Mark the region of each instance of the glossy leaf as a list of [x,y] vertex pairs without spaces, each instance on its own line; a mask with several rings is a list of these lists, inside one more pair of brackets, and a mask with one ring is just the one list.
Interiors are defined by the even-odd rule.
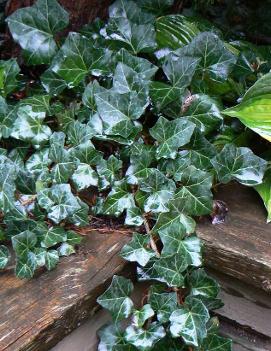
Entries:
[[77,190],[80,191],[87,188],[91,186],[97,186],[98,184],[98,176],[96,172],[87,164],[83,164],[81,163],[74,172],[71,178]]
[[37,242],[37,238],[35,234],[34,233],[27,230],[23,232],[12,237],[12,244],[13,248],[18,255],[20,256],[24,256],[32,249],[33,249]]
[[37,269],[37,264],[36,255],[32,252],[28,252],[26,255],[22,256],[20,256],[16,262],[15,273],[18,278],[26,278],[28,279],[33,277],[36,267]]
[[9,251],[7,247],[3,245],[0,245],[0,269],[4,269],[7,265],[10,259],[10,255]]
[[18,86],[18,82],[17,77],[20,71],[20,69],[15,59],[9,59],[11,60],[3,61],[5,60],[0,60],[0,94],[4,96],[6,96],[13,92]]
[[137,328],[141,328],[149,318],[153,317],[155,313],[149,304],[146,304],[139,310],[134,311],[132,319],[133,319],[133,323]]

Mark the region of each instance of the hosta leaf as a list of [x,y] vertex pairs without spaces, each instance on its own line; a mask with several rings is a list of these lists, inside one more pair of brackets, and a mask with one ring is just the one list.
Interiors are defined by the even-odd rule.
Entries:
[[234,65],[236,61],[236,56],[233,54],[226,48],[224,43],[220,40],[218,36],[211,32],[204,32],[199,34],[186,46],[176,52],[180,56],[187,56],[200,59],[198,66],[199,73],[198,80],[207,79],[212,81],[220,83],[226,80]]
[[203,349],[207,351],[231,351],[232,349],[232,341],[229,339],[224,338],[215,334],[209,334],[206,339],[204,339],[202,346]]
[[232,180],[236,180],[245,185],[250,186],[254,186],[262,182],[267,163],[266,161],[257,156],[249,149],[245,147],[236,147],[232,144],[226,144],[223,149],[212,161],[213,167],[215,168],[219,181],[223,183],[227,183]]
[[65,230],[61,227],[52,227],[45,231],[40,238],[41,240],[41,246],[48,248],[53,246],[66,240],[67,238],[67,236]]
[[48,250],[45,254],[45,265],[48,270],[51,270],[55,268],[59,260],[59,256],[57,251],[55,250]]
[[68,217],[73,215],[76,211],[80,210],[81,207],[76,197],[72,194],[70,184],[55,184],[51,188],[47,188],[42,190],[38,193],[38,202],[40,206],[46,210],[48,214],[48,218],[52,220],[53,222],[57,224]]
[[218,283],[214,279],[207,275],[205,271],[202,269],[198,269],[193,271],[191,275],[189,280],[191,287],[190,296],[194,296],[199,298],[200,299],[202,297],[208,299],[215,299],[217,296],[219,291],[219,287]]
[[93,169],[87,164],[80,163],[74,172],[71,178],[77,190],[80,191],[87,188],[91,186],[97,186],[98,184],[98,176],[94,169]]
[[150,258],[155,256],[155,252],[151,250],[148,246],[150,241],[150,239],[148,235],[143,235],[138,233],[134,233],[131,242],[125,245],[122,249],[120,255],[125,259],[132,262],[137,262],[142,266],[144,266],[149,262]]
[[256,191],[258,192],[262,199],[266,208],[267,212],[267,222],[269,223],[271,220],[271,176],[269,168],[265,174],[265,176],[263,182],[255,187]]
[[110,311],[115,321],[118,321],[125,318],[128,318],[132,311],[133,307],[133,302],[129,297],[133,289],[133,285],[131,281],[123,277],[118,276],[114,275],[111,284],[107,290],[97,299],[97,302],[103,307]]
[[10,16],[9,16],[7,20],[9,28],[14,40],[24,49],[24,53],[28,64],[46,64],[50,63],[52,58],[57,52],[57,45],[54,39],[54,35],[65,28],[68,24],[69,18],[68,13],[60,6],[56,0],[37,0],[35,4],[31,7],[19,9]]
[[16,113],[16,108],[9,106],[8,105],[3,97],[0,96],[0,138],[8,138],[12,132],[13,127],[17,116]]
[[66,243],[62,243],[60,247],[58,248],[58,252],[59,256],[70,256],[70,255],[75,253],[75,250],[73,246],[65,242]]
[[154,264],[153,268],[154,272],[154,278],[160,281],[165,283],[171,287],[184,287],[184,271],[187,269],[188,265],[181,255],[178,254],[159,258]]
[[156,343],[164,337],[165,337],[166,333],[164,327],[155,322],[150,325],[148,329],[137,328],[133,326],[129,326],[125,331],[125,338],[127,342],[135,346],[138,350],[145,351],[150,350],[155,344]]
[[160,117],[155,126],[149,130],[152,137],[158,141],[159,145],[156,152],[157,156],[157,159],[164,158],[175,158],[178,148],[188,143],[190,140],[194,130],[195,126],[194,124],[185,120],[180,118],[172,121],[169,121],[163,117]]
[[196,94],[191,97],[192,101],[188,108],[182,115],[186,117],[190,121],[194,123],[202,133],[207,134],[213,131],[218,129],[221,125],[223,118],[220,111],[221,107],[219,103],[215,100],[207,95],[203,94]]
[[149,297],[148,301],[154,311],[156,312],[158,321],[162,323],[167,323],[172,312],[177,309],[177,296],[176,292],[169,292],[165,291],[163,286],[161,287],[158,285],[152,285],[150,290]]
[[37,236],[32,232],[27,230],[23,232],[12,237],[12,244],[14,251],[18,254],[16,255],[22,256],[26,255],[28,252],[29,251],[34,248],[37,242]]
[[27,105],[28,106],[23,106],[18,109],[17,116],[18,116],[16,120],[12,131],[11,136],[17,139],[29,142],[33,144],[34,146],[38,147],[49,139],[51,135],[51,129],[46,125],[42,123],[46,116],[45,112],[34,112],[31,106]]
[[92,41],[78,33],[70,32],[66,40],[54,60],[50,69],[67,82],[69,88],[72,88],[80,84],[81,81],[91,72],[97,75],[107,73],[108,69],[106,65],[107,57],[103,49],[98,49],[94,47]]
[[133,120],[139,119],[144,112],[145,108],[145,103],[140,100],[136,92],[132,92],[124,94],[120,94],[111,89],[110,90],[95,94],[95,99],[99,113],[103,122],[104,130],[105,134],[110,135],[119,135],[125,138],[129,136],[132,132],[134,128]]
[[117,181],[119,182],[115,182],[114,186],[109,194],[104,204],[103,209],[103,210],[106,215],[110,215],[119,216],[126,209],[135,207],[134,198],[133,199],[133,194],[129,192],[129,188],[126,182],[124,181]]
[[115,180],[118,180],[120,175],[120,171],[122,167],[122,161],[117,158],[113,155],[112,155],[106,160],[102,159],[98,164],[97,167],[97,171],[100,178],[100,185],[101,189],[104,189],[113,184]]
[[4,269],[7,265],[10,259],[10,255],[9,251],[7,247],[3,245],[0,245],[0,269]]
[[209,314],[207,309],[201,301],[195,298],[187,298],[185,302],[185,306],[173,312],[170,318],[171,325],[170,330],[173,337],[182,337],[184,341],[187,345],[198,346],[207,335],[206,324],[209,319]]
[[179,202],[179,206],[183,207],[183,211],[188,214],[196,216],[208,214],[212,212],[212,205],[213,205],[211,188],[212,186],[212,176],[208,173],[195,168],[194,166],[190,166],[182,172],[174,177],[176,181],[180,182],[181,186],[180,187],[175,195],[175,199]]
[[117,53],[116,57],[117,61],[122,63],[130,67],[133,71],[137,72],[139,78],[146,80],[149,80],[154,76],[158,69],[158,67],[154,65],[146,59],[132,55],[127,50],[123,49],[122,49]]
[[142,225],[144,220],[143,221],[142,211],[137,207],[133,207],[135,208],[131,208],[127,209],[127,211],[125,221],[125,225],[134,226],[140,226]]
[[6,96],[13,92],[18,86],[18,84],[17,77],[20,71],[20,69],[15,59],[12,59],[8,60],[0,60],[0,94],[4,96]]
[[199,33],[199,31],[195,24],[191,22],[185,17],[181,15],[170,15],[161,17],[156,20],[157,41],[159,49],[166,48],[172,49],[174,50],[178,49],[191,42],[194,37]]
[[36,267],[37,269],[37,264],[36,255],[32,252],[28,252],[26,255],[22,256],[20,256],[16,262],[15,273],[17,277],[22,278],[28,278],[28,279],[33,277]]
[[110,40],[117,44],[119,48],[124,48],[130,51],[134,54],[143,53],[153,52],[156,47],[155,33],[155,29],[152,23],[144,24],[138,24],[131,22],[125,18],[111,18],[106,29],[106,39]]
[[152,14],[145,13],[141,9],[137,4],[136,2],[129,0],[116,0],[109,8],[109,14],[110,18],[125,18],[132,22],[136,23],[141,24],[149,23],[154,21],[154,16],[150,15]]
[[146,304],[139,310],[134,311],[132,319],[135,326],[135,327],[139,328],[143,327],[143,326],[148,319],[154,316],[155,313],[149,304]]

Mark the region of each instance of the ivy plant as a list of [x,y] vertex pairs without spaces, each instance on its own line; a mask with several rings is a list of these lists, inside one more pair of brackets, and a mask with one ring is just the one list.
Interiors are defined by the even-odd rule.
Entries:
[[[126,260],[137,264],[137,280],[148,282],[148,291],[138,306],[131,298],[134,286],[130,280],[120,276],[114,276],[110,286],[98,299],[98,303],[112,313],[113,323],[99,330],[99,351],[142,350],[231,351],[231,341],[219,336],[217,319],[212,317],[211,311],[221,306],[218,283],[204,271],[202,256],[202,244],[196,233],[196,224],[198,216],[209,216],[214,210],[213,190],[215,184],[236,181],[247,186],[256,187],[260,193],[270,190],[270,182],[263,183],[268,161],[251,150],[248,143],[250,132],[231,117],[238,117],[259,134],[259,122],[254,124],[250,118],[251,106],[256,110],[256,116],[260,116],[270,97],[270,73],[258,80],[266,71],[265,51],[255,52],[255,47],[244,42],[231,42],[222,36],[220,31],[199,18],[169,14],[173,0],[118,0],[109,7],[109,19],[105,22],[98,19],[76,32],[70,32],[64,38],[59,33],[68,26],[69,14],[54,0],[37,0],[33,6],[18,10],[6,19],[12,37],[22,48],[23,71],[15,58],[0,62],[0,198],[1,210],[0,233],[0,268],[5,270],[11,259],[11,246],[16,256],[15,273],[20,278],[31,278],[40,267],[50,270],[56,266],[60,257],[73,254],[81,239],[77,228],[87,226],[92,216],[117,217],[120,222],[134,229],[132,240],[122,248],[120,255]],[[251,85],[256,82],[255,87],[249,89],[238,106],[232,107]],[[262,133],[269,134],[268,123]],[[269,198],[265,196],[266,205],[270,207]],[[258,58],[257,66],[254,61],[255,54]]]

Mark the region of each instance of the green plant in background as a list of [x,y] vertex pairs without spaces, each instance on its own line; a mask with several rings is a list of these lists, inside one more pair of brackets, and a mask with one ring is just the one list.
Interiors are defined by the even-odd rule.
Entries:
[[[169,11],[173,1],[145,0],[136,1],[118,0],[109,8],[109,20],[105,23],[98,19],[76,33],[71,31],[63,41],[56,38],[57,33],[68,25],[68,13],[54,0],[39,0],[31,7],[18,10],[6,20],[15,41],[21,46],[25,64],[30,66],[35,79],[23,75],[15,59],[0,62],[0,133],[1,137],[0,176],[1,230],[0,267],[5,269],[11,256],[6,243],[11,240],[16,256],[16,275],[21,278],[31,278],[38,267],[54,268],[60,257],[72,254],[81,238],[76,232],[77,227],[88,225],[93,215],[118,217],[124,224],[134,228],[133,239],[121,250],[121,256],[128,261],[137,262],[138,281],[150,281],[148,293],[141,305],[135,305],[130,297],[133,289],[133,283],[124,277],[114,276],[111,285],[97,302],[112,313],[114,323],[101,329],[99,350],[171,350],[224,351],[231,350],[231,341],[218,335],[218,320],[210,316],[210,311],[222,306],[218,296],[219,286],[202,268],[202,245],[196,234],[196,217],[211,214],[213,209],[212,189],[215,184],[236,181],[248,186],[261,186],[267,163],[247,147],[247,130],[234,126],[232,119],[223,117],[224,105],[233,106],[239,97],[266,69],[265,51],[256,51],[255,46],[240,42],[225,42],[218,29],[208,26],[203,20],[179,15],[160,17]],[[23,98],[15,102],[15,98],[19,90]],[[122,328],[122,321],[128,318],[128,327]]]

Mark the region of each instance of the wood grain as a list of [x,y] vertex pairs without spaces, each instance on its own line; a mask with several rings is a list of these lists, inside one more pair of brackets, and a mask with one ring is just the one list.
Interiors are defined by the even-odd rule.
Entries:
[[119,274],[124,268],[125,263],[118,255],[120,248],[130,240],[130,235],[118,232],[100,233],[96,231],[89,234],[77,254],[63,259],[55,270],[43,273],[29,281],[16,279],[12,270],[1,272],[0,281],[0,351],[43,351],[48,350],[80,323],[95,312],[97,308],[96,299],[103,291],[113,274]]
[[199,223],[197,231],[199,236],[204,241],[205,247],[205,259],[206,265],[226,274],[232,276],[271,293],[271,224],[266,224],[266,212],[260,198],[254,190],[235,184],[221,187],[215,197],[226,202],[229,208],[229,213],[224,224],[216,225],[211,225],[209,220],[204,220]]

